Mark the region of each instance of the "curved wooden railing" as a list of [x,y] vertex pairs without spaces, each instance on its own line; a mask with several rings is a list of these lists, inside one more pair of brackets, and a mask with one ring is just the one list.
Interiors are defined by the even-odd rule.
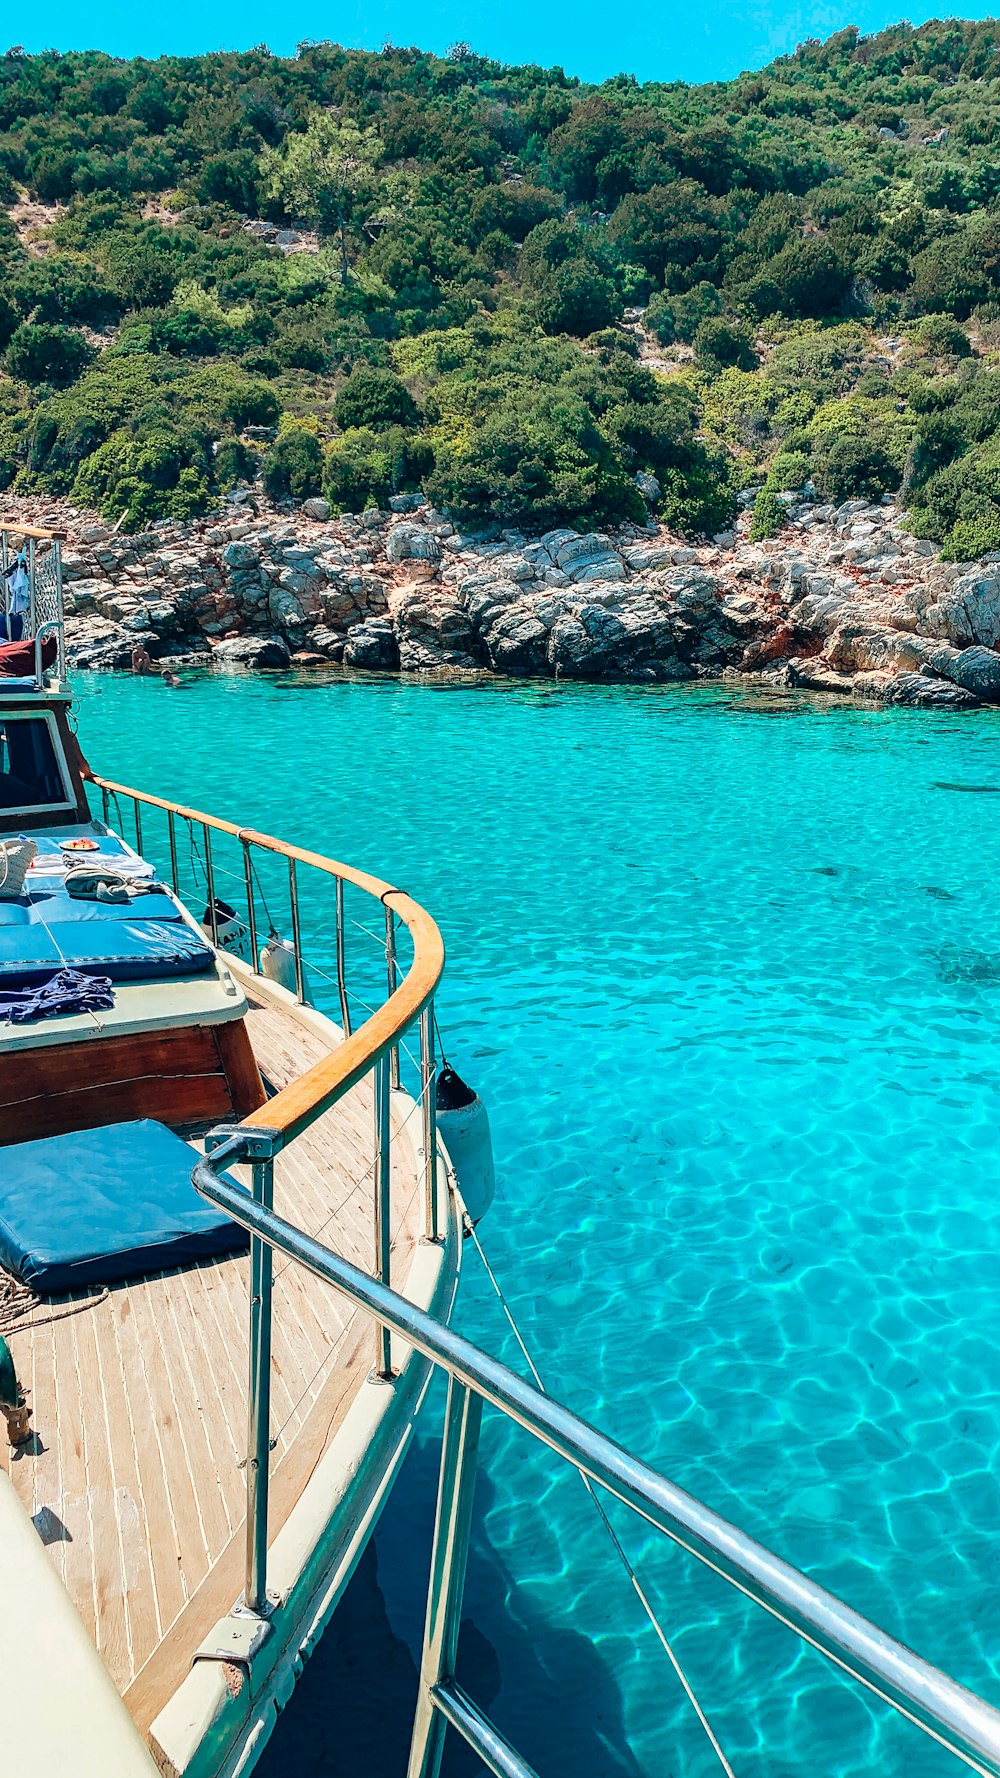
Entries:
[[[390,1279],[391,1088],[399,1086],[399,1044],[419,1019],[420,1108],[422,1113],[423,1241],[440,1241],[433,998],[444,967],[444,943],[435,921],[413,898],[386,881],[320,854],[180,804],[98,776],[87,766],[83,776],[101,792],[106,823],[111,799],[128,798],[134,806],[137,850],[142,851],[141,807],[167,813],[173,889],[180,893],[175,822],[198,823],[204,839],[208,910],[213,938],[219,942],[210,834],[229,835],[243,850],[252,971],[259,981],[252,848],[288,861],[297,997],[305,1001],[295,866],[306,865],[334,879],[337,885],[337,947],[344,1041],[243,1121],[209,1133],[203,1165],[213,1174],[232,1159],[252,1164],[252,1199],[265,1210],[273,1207],[273,1158],[366,1075],[374,1073],[373,1229],[376,1277],[387,1286]],[[254,1611],[266,1609],[272,1296],[271,1249],[255,1236],[251,1238],[249,1422],[247,1472],[247,1536],[246,1603]],[[343,885],[350,884],[378,901],[385,912],[388,997],[355,1032],[350,1030],[343,971]],[[393,1378],[390,1326],[378,1325],[373,1376],[386,1380]],[[401,982],[396,975],[395,917],[405,924],[413,944],[412,962]]]
[[88,769],[87,778],[108,797],[128,797],[132,802],[161,810],[168,815],[235,838],[244,847],[251,846],[314,869],[359,888],[397,915],[408,929],[413,945],[413,958],[407,973],[382,1005],[334,1051],[243,1121],[248,1125],[269,1130],[285,1145],[314,1122],[394,1048],[419,1017],[429,1009],[443,970],[445,958],[443,939],[435,921],[410,895],[379,878],[305,848],[99,776]]

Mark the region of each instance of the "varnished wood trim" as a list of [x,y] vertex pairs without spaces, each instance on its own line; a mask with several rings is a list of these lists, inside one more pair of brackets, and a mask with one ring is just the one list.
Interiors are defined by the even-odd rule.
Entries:
[[0,521],[0,531],[33,539],[51,541],[65,541],[67,535],[66,531],[14,524],[6,521]]
[[235,1113],[242,1119],[266,1103],[266,1096],[245,1023],[242,1019],[211,1027]]
[[[143,1117],[180,1126],[231,1116],[235,1109],[225,1056],[217,1036],[222,1027],[181,1027],[174,1030],[161,1030],[9,1052],[0,1057],[0,1143],[21,1142]],[[250,1096],[250,1068],[256,1071],[243,1021],[238,1021],[249,1058],[238,1077],[245,1095]],[[257,1074],[256,1106],[264,1097]]]

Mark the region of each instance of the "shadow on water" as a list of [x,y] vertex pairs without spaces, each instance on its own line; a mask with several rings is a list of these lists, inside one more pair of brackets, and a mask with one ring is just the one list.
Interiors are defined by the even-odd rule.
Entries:
[[[440,1446],[436,1441],[413,1446],[381,1523],[275,1731],[257,1769],[261,1778],[398,1778],[405,1777],[414,1709]],[[619,1684],[590,1639],[553,1619],[524,1609],[523,1569],[490,1544],[485,1528],[497,1493],[487,1475],[479,1471],[458,1663],[458,1680],[536,1769],[553,1778],[640,1778],[640,1769],[628,1748]],[[453,1730],[448,1730],[441,1778],[472,1778],[484,1768]]]

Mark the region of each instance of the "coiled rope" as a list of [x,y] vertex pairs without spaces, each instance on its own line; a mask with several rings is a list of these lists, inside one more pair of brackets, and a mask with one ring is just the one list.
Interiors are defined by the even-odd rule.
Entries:
[[30,1287],[8,1272],[0,1268],[0,1335],[7,1336],[59,1321],[97,1306],[109,1297],[109,1290],[105,1287],[87,1297],[41,1316],[33,1314],[42,1300]]

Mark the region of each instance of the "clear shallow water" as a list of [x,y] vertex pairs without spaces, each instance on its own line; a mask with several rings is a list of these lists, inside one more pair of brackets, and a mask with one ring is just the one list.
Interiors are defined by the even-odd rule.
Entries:
[[[342,681],[319,687],[244,678],[205,680],[175,694],[155,682],[92,677],[82,689],[81,739],[97,770],[323,848],[405,885],[440,919],[450,954],[440,1011],[450,1056],[490,1105],[500,1185],[483,1237],[548,1382],[565,1400],[953,1674],[997,1697],[1000,1644],[1000,1248],[996,1156],[1000,1085],[1000,794],[1000,717],[858,711],[800,698],[776,703],[729,687],[617,688]],[[611,1554],[579,1482],[502,1422],[487,1417],[460,1675],[546,1778],[706,1774],[718,1768]],[[738,1773],[938,1774],[952,1763],[684,1557],[622,1514],[617,1523]],[[278,1729],[260,1771],[396,1773],[404,1764],[434,1477],[436,1420],[430,1413],[375,1547]],[[513,1363],[516,1356],[473,1256],[467,1256],[459,1325]],[[330,936],[320,905],[306,898],[306,921],[322,943]]]

